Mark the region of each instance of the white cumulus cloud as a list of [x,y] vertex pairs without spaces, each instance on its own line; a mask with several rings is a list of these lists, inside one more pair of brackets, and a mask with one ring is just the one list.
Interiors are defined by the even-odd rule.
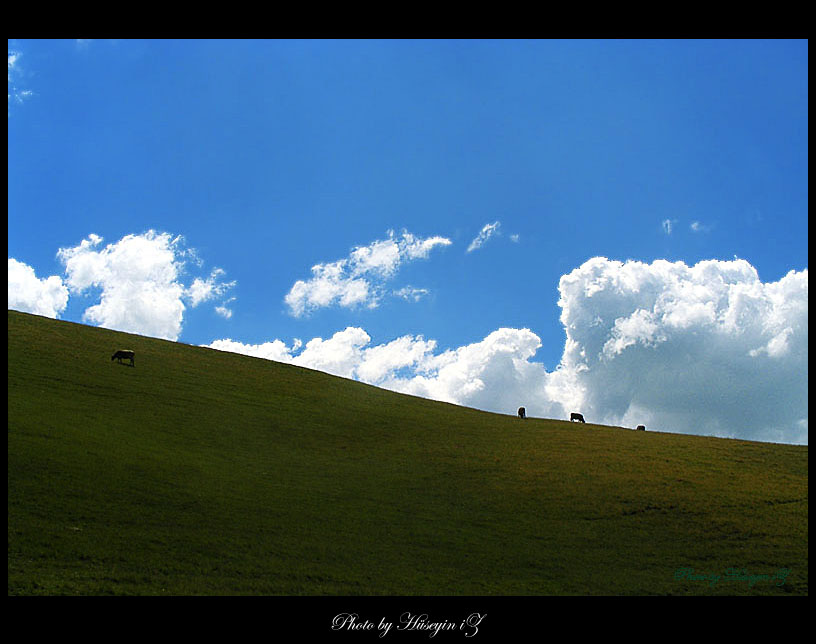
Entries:
[[59,276],[52,276],[42,279],[37,278],[33,268],[12,258],[8,258],[8,309],[32,313],[56,319],[66,308],[69,297],[68,289]]
[[[285,301],[292,315],[298,317],[314,310],[336,304],[343,307],[364,306],[368,308],[376,308],[384,295],[383,284],[394,277],[403,263],[417,259],[426,259],[434,247],[451,245],[451,240],[438,236],[421,239],[406,231],[398,238],[389,230],[387,239],[374,241],[368,245],[354,248],[348,257],[333,262],[317,264],[311,268],[312,276],[309,280],[297,280],[285,297]],[[400,296],[408,298],[405,292],[398,292]]]
[[594,258],[559,280],[561,318],[567,337],[561,368],[577,377],[582,407],[592,417],[602,422],[626,425],[644,423],[662,430],[763,440],[807,441],[799,422],[807,420],[807,271],[792,271],[776,283],[762,283],[755,269],[747,261],[704,261],[690,267],[681,262],[656,261],[651,264]]
[[349,327],[326,340],[316,338],[308,342],[302,352],[298,353],[299,345],[288,346],[279,340],[256,345],[247,345],[231,340],[217,340],[206,346],[211,348],[275,360],[311,368],[409,394],[490,410],[505,411],[519,405],[518,400],[537,400],[539,404],[531,403],[527,407],[541,415],[562,416],[564,411],[560,404],[551,400],[548,391],[555,391],[547,381],[548,375],[542,365],[530,361],[542,342],[528,329],[499,329],[480,342],[437,353],[437,342],[408,334],[384,344],[369,346],[371,338],[362,328]]
[[99,292],[99,302],[84,311],[83,320],[108,328],[172,340],[176,340],[180,335],[186,301],[195,306],[222,294],[235,284],[218,283],[223,271],[216,268],[207,279],[196,278],[188,288],[183,285],[182,278],[185,268],[184,257],[195,257],[195,252],[184,248],[182,237],[150,231],[140,235],[131,234],[114,243],[102,247],[103,238],[93,233],[77,246],[59,249],[58,256],[65,266],[66,284],[72,293],[81,294],[92,290]]
[[343,377],[354,378],[357,370],[363,359],[363,349],[370,341],[370,336],[362,329],[355,327],[350,327],[336,333],[330,339],[315,338],[303,345],[300,340],[294,340],[292,346],[287,346],[281,339],[254,345],[245,344],[229,339],[217,340],[205,346],[210,348],[293,364],[322,371]]
[[292,349],[280,340],[276,340],[255,345],[245,344],[229,339],[218,339],[206,346],[210,348],[222,351],[236,353],[281,362],[291,363],[292,359]]

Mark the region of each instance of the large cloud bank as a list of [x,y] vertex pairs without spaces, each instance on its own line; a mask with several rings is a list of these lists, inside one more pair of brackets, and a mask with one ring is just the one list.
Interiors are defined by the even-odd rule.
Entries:
[[623,263],[595,257],[559,280],[561,319],[567,335],[561,367],[578,378],[583,407],[602,421],[631,425],[642,422],[660,429],[712,435],[799,443],[807,442],[808,271],[792,271],[776,283],[762,283],[755,269],[745,260],[701,262],[694,266],[663,261],[647,264],[631,261]]
[[[52,276],[44,280],[37,279],[32,268],[13,258],[8,259],[8,308],[57,318],[67,307],[69,295],[98,295],[99,301],[84,311],[83,320],[103,327],[176,341],[180,335],[185,310],[224,295],[234,284],[221,281],[224,271],[216,267],[207,278],[195,277],[189,286],[184,285],[188,265],[201,266],[194,249],[185,248],[181,237],[151,230],[139,235],[127,235],[117,242],[103,246],[101,237],[93,234],[76,246],[59,249],[57,255],[65,268],[65,278]],[[219,313],[228,317],[224,302]]]
[[251,346],[226,339],[213,342],[210,347],[309,367],[394,390],[502,413],[512,413],[523,404],[531,416],[564,417],[572,410],[581,410],[588,421],[629,426],[644,424],[657,430],[792,443],[807,443],[808,417],[807,394],[807,271],[792,271],[776,283],[761,283],[755,269],[744,260],[703,262],[691,267],[679,262],[657,261],[651,264],[594,258],[561,278],[559,304],[566,337],[562,361],[552,373],[533,359],[542,341],[531,329],[497,329],[479,342],[439,352],[435,341],[408,334],[385,344],[370,346],[371,338],[362,328],[350,327],[326,339],[319,338],[289,346],[279,340]]

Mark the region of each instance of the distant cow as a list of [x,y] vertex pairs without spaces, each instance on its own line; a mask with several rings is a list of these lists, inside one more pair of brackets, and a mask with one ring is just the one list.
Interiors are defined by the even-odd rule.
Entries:
[[570,421],[579,421],[583,423],[585,423],[584,417],[579,413],[573,412],[570,417]]
[[111,358],[111,361],[116,360],[121,364],[123,359],[130,360],[131,366],[135,366],[135,352],[131,350],[117,350]]
[[526,411],[524,407],[520,407],[518,410],[518,414],[519,418],[526,418]]
[[645,431],[645,429],[646,429],[644,425],[638,425],[636,429],[638,431]]

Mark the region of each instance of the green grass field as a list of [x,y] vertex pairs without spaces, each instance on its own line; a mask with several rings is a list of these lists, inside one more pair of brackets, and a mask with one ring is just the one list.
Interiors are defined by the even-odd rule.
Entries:
[[[14,595],[804,595],[808,593],[808,448],[653,432],[488,413],[394,393],[304,368],[8,311],[8,593]],[[136,350],[135,368],[110,361],[119,347]]]

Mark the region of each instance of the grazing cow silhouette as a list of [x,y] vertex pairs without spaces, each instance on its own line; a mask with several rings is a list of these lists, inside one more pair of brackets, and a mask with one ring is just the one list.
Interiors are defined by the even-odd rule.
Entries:
[[130,360],[131,366],[135,366],[135,352],[131,350],[117,350],[111,358],[111,361],[116,360],[121,364],[123,359]]
[[519,418],[526,418],[526,411],[524,407],[520,407],[518,410],[518,414]]
[[583,423],[585,423],[584,417],[579,413],[573,412],[570,417],[570,421],[579,421]]
[[641,431],[645,431],[645,429],[646,429],[644,425],[638,425],[636,429],[636,430]]

